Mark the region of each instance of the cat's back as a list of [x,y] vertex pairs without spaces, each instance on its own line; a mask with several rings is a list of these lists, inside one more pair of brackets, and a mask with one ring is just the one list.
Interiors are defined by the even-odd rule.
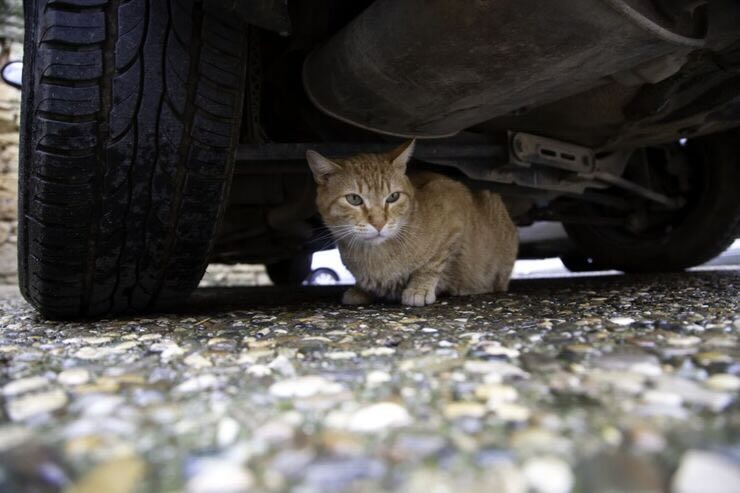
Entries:
[[462,183],[446,176],[438,173],[426,171],[409,173],[409,178],[416,191],[416,198],[422,207],[428,209],[434,209],[438,212],[443,210],[448,213],[454,211],[463,212],[461,208],[465,209],[474,206],[475,199],[470,189]]
[[472,190],[466,185],[454,179],[438,173],[423,171],[408,175],[417,192],[417,199],[424,209],[434,209],[438,212],[444,211],[462,217],[467,221],[477,222],[479,220],[501,224],[507,229],[512,229],[512,225],[505,205],[499,194],[483,190]]

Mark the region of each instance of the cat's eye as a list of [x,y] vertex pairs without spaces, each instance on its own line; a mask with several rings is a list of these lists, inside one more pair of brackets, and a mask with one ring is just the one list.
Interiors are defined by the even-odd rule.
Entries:
[[348,203],[354,206],[358,206],[362,204],[364,202],[363,201],[362,197],[357,194],[347,194],[345,197]]
[[400,197],[400,192],[393,192],[386,198],[386,202],[388,203],[392,203],[397,201]]

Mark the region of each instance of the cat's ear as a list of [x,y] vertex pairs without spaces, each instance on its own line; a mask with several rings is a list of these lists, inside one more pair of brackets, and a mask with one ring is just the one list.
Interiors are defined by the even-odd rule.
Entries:
[[405,172],[408,163],[414,151],[416,139],[411,139],[394,149],[389,153],[390,159],[393,166]]
[[335,173],[340,170],[340,166],[334,162],[315,151],[311,150],[307,150],[306,154],[306,158],[311,169],[316,183],[323,184],[328,176],[333,173]]

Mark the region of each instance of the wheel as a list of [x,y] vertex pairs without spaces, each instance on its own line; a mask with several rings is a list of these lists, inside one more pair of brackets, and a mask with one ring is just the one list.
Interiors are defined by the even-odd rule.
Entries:
[[[718,255],[728,247],[740,233],[740,196],[737,192],[737,185],[740,181],[740,162],[738,158],[737,131],[724,134],[689,140],[685,146],[676,145],[647,153],[648,159],[642,173],[647,169],[652,175],[648,182],[659,186],[664,193],[684,196],[686,205],[675,211],[646,208],[632,216],[633,227],[599,226],[579,224],[566,224],[565,229],[583,255],[593,258],[594,263],[604,268],[613,268],[627,272],[655,272],[676,271],[701,264]],[[590,209],[587,213],[603,216],[614,213],[604,209]]]
[[312,271],[308,278],[308,284],[313,285],[333,285],[339,283],[339,277],[337,273],[333,270],[328,268],[319,268]]
[[567,269],[572,272],[591,272],[601,270],[600,266],[594,263],[593,258],[576,254],[568,254],[560,257],[560,260]]
[[268,275],[273,284],[281,286],[300,285],[306,280],[311,272],[311,255],[300,255],[290,259],[284,260],[267,265],[266,268]]
[[24,12],[26,29],[20,167],[19,277],[23,296],[45,316],[54,318],[85,317],[150,309],[182,300],[196,287],[204,271],[229,188],[242,109],[247,51],[245,29],[233,20],[219,17],[209,2],[194,0],[26,0]]

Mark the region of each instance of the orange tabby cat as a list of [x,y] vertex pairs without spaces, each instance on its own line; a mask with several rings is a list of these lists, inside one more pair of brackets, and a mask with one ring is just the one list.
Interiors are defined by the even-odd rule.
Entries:
[[344,304],[367,304],[378,298],[400,300],[404,305],[421,306],[434,303],[438,294],[466,295],[506,290],[518,249],[517,231],[498,195],[485,191],[472,191],[462,184],[444,176],[428,172],[406,175],[406,167],[415,147],[413,140],[386,154],[363,154],[340,160],[331,160],[313,151],[307,151],[307,158],[317,184],[317,205],[324,222],[334,236],[344,263],[356,278],[356,286],[345,292],[343,299]]

